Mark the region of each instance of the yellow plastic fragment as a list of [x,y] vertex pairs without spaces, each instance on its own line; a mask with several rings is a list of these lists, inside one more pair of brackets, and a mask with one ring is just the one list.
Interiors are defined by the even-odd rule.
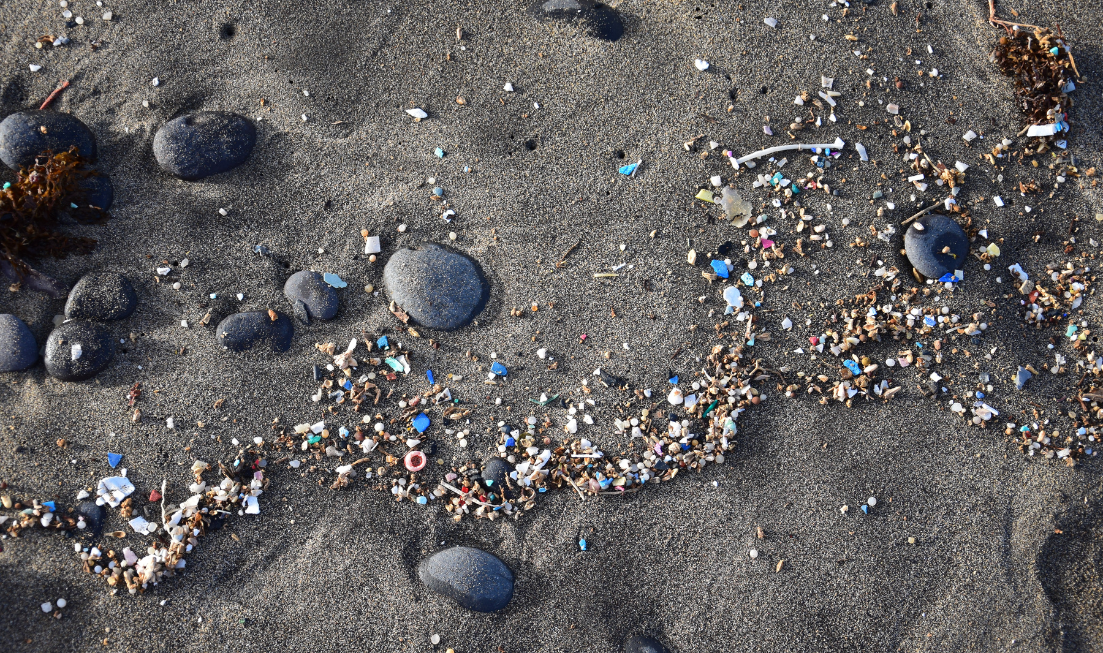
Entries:
[[713,192],[707,189],[702,189],[696,194],[695,199],[701,200],[706,202],[715,203],[714,198]]
[[986,250],[989,255],[993,257],[997,257],[1000,256],[1001,252],[1000,248],[994,243],[990,243],[987,247]]

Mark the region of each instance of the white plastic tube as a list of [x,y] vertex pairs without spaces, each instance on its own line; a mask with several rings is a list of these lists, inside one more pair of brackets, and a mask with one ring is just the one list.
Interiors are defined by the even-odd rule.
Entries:
[[797,144],[777,146],[757,151],[737,159],[733,158],[731,160],[734,168],[738,169],[739,166],[747,161],[774,154],[779,152],[795,150],[830,149],[840,150],[844,147],[845,143],[841,138],[837,138],[833,143],[825,144]]

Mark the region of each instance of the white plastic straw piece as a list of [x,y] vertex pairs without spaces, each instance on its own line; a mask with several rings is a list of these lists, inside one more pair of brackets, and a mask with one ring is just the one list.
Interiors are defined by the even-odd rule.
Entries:
[[733,167],[738,168],[738,166],[750,160],[784,151],[822,149],[831,149],[840,150],[845,146],[845,142],[840,138],[836,138],[833,143],[823,144],[797,144],[777,146],[757,151],[737,159],[732,159]]

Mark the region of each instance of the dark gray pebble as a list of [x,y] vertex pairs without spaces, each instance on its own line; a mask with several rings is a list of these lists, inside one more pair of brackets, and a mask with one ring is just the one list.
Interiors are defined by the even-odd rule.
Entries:
[[[969,245],[968,238],[959,224],[951,218],[941,214],[928,214],[914,222],[905,232],[904,241],[907,258],[920,274],[930,279],[937,280],[946,274],[964,269]],[[945,247],[949,247],[949,252],[943,253]]]
[[0,124],[0,159],[10,168],[15,169],[33,164],[36,157],[46,150],[51,150],[56,154],[67,150],[72,146],[77,146],[82,157],[89,161],[94,161],[97,155],[95,137],[85,124],[70,114],[46,110],[27,110],[8,115]]
[[230,170],[245,162],[248,158],[256,142],[256,131],[254,125],[243,116],[226,112],[199,112],[182,115],[164,124],[156,133],[153,144],[155,158],[164,170],[185,180],[193,181]]
[[66,319],[77,319],[103,321],[118,320],[129,317],[137,307],[137,295],[130,281],[118,273],[98,271],[87,274],[79,280],[70,292],[64,311]]
[[418,572],[421,579],[429,589],[454,600],[462,607],[479,612],[491,612],[503,609],[513,597],[514,581],[512,572],[497,557],[476,548],[457,546],[436,553],[421,563]]
[[258,344],[268,344],[274,351],[283,352],[289,350],[294,332],[294,328],[289,318],[277,312],[277,320],[272,320],[267,311],[253,311],[233,314],[221,321],[216,330],[218,343],[232,351],[239,352],[247,350]]
[[86,533],[94,537],[98,537],[102,530],[104,520],[106,516],[106,511],[104,507],[96,504],[95,500],[87,500],[80,503],[75,510],[77,518],[83,518],[86,524],[85,529],[81,532]]
[[537,0],[527,9],[530,14],[541,20],[552,20],[579,24],[589,36],[609,41],[617,41],[623,34],[623,24],[619,15],[614,9],[604,4],[590,0]]
[[508,498],[512,498],[512,493],[508,486],[509,475],[513,470],[513,466],[503,458],[495,456],[489,459],[484,466],[482,472],[483,479],[489,490],[497,494]]
[[[91,378],[107,367],[113,358],[115,351],[114,339],[106,329],[97,323],[82,321],[68,321],[57,327],[50,335],[47,341],[45,351],[45,363],[47,371],[50,375],[64,381],[81,381]],[[79,345],[81,353],[77,359],[73,359],[74,345]]]
[[7,372],[23,370],[32,365],[38,359],[38,348],[36,340],[30,330],[22,320],[12,314],[0,314],[0,372]]
[[478,265],[470,258],[434,243],[428,243],[419,247],[399,250],[392,255],[385,266],[383,280],[389,296],[419,324],[431,328],[446,330],[456,329],[468,323],[484,308],[489,295],[489,287]]
[[292,275],[287,280],[284,287],[284,294],[292,304],[296,317],[305,324],[310,324],[310,318],[321,320],[329,320],[336,316],[339,304],[338,296],[335,288],[326,283],[322,273],[310,271],[301,271]]
[[650,637],[639,635],[630,636],[625,642],[624,649],[624,653],[668,653],[667,649],[660,643],[656,640]]
[[87,177],[81,180],[78,185],[78,192],[69,200],[81,206],[89,205],[105,211],[109,210],[113,203],[114,191],[110,177],[105,174],[99,173]]

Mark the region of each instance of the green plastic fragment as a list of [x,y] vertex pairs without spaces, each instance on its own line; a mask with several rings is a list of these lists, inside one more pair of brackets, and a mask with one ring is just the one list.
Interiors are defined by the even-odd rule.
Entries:
[[718,406],[719,402],[718,400],[713,400],[707,408],[702,414],[702,418],[706,417]]
[[530,399],[530,401],[534,403],[542,406],[546,406],[550,403],[558,399],[559,395],[557,394],[546,398],[548,399],[542,401],[537,399]]
[[317,443],[321,441],[321,439],[322,439],[320,435],[314,435],[308,438],[308,443],[312,445]]
[[399,372],[404,372],[404,368],[401,363],[394,358],[389,357],[384,360],[394,371]]

